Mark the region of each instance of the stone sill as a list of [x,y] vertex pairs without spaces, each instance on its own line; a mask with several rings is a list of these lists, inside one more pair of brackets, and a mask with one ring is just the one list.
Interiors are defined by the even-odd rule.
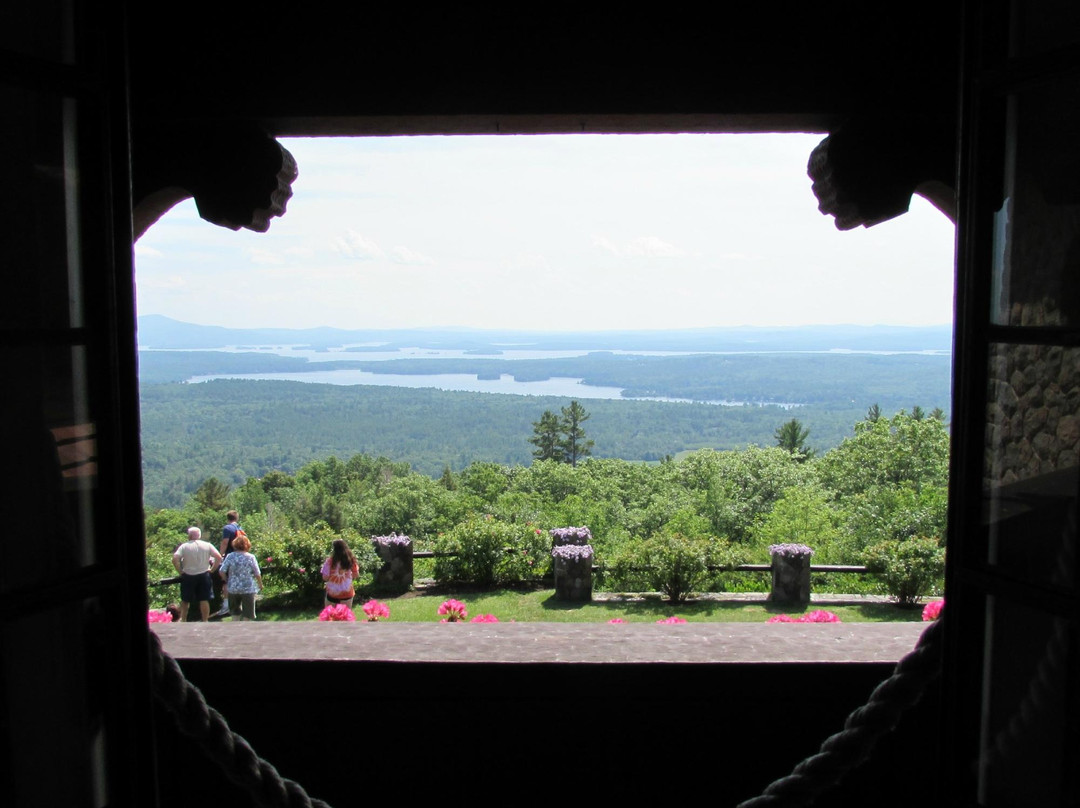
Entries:
[[665,625],[645,623],[624,625],[537,623],[462,624],[410,623],[226,622],[214,623],[154,624],[150,628],[160,637],[165,650],[177,660],[314,661],[520,664],[779,664],[894,663],[913,650],[927,623],[782,624],[712,623]]

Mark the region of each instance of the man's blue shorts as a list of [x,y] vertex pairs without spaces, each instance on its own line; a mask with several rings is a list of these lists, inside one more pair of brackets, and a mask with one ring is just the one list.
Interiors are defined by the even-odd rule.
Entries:
[[181,574],[180,587],[180,601],[189,603],[212,600],[212,586],[210,572],[191,575]]

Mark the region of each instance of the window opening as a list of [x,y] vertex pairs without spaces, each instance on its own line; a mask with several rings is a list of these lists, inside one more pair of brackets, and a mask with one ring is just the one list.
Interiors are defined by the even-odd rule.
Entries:
[[[817,209],[804,166],[820,135],[546,136],[281,139],[301,168],[287,214],[263,234],[214,228],[200,219],[191,201],[175,207],[137,243],[144,451],[148,508],[179,508],[198,489],[206,509],[225,512],[250,478],[281,470],[293,475],[308,460],[362,453],[407,462],[432,479],[464,472],[474,463],[530,464],[532,423],[556,407],[545,398],[529,404],[514,450],[428,449],[421,434],[406,452],[385,449],[372,437],[348,449],[310,438],[306,445],[270,440],[244,457],[235,434],[272,431],[275,418],[299,412],[298,401],[275,397],[252,416],[207,428],[251,388],[208,385],[200,389],[223,391],[216,405],[203,398],[196,410],[174,397],[177,382],[237,377],[385,386],[388,374],[371,371],[371,362],[406,363],[382,390],[408,387],[415,391],[386,404],[381,433],[418,417],[401,409],[409,397],[442,400],[426,388],[545,395],[578,400],[587,410],[623,404],[628,383],[616,374],[610,384],[580,384],[585,371],[540,382],[515,378],[513,362],[550,359],[604,362],[689,362],[704,350],[737,361],[750,351],[767,363],[757,393],[706,405],[662,401],[671,411],[712,409],[717,423],[741,414],[759,425],[738,441],[738,430],[637,454],[597,442],[594,455],[655,463],[702,447],[773,446],[773,431],[794,417],[811,430],[806,445],[825,454],[877,405],[885,417],[918,407],[925,417],[940,407],[947,421],[952,302],[952,225],[928,203],[914,197],[909,214],[872,228],[839,233]],[[807,370],[823,361],[850,358],[888,364],[898,353],[931,363],[899,400],[850,377],[833,382],[852,391],[847,409],[805,399]],[[363,503],[344,498],[337,504],[307,504],[307,520],[377,531]],[[279,529],[291,517],[266,490],[245,516],[249,533]],[[255,329],[242,337],[190,330],[169,338],[170,320],[204,326]],[[391,331],[375,338],[302,331],[291,341],[274,330],[320,328]],[[461,423],[459,430],[481,441],[506,428]],[[644,399],[696,398],[671,383]],[[912,489],[908,511],[945,506]],[[791,495],[789,507],[804,514],[821,502]],[[583,501],[560,512],[584,523],[590,512]],[[484,339],[446,343],[463,329],[482,329]],[[742,526],[761,545],[767,508],[756,523]],[[526,519],[527,499],[524,505],[503,504],[507,517]],[[914,519],[901,529],[911,535],[933,531]],[[216,478],[221,502],[198,485]],[[331,368],[315,372],[281,366],[286,362]],[[749,327],[738,333],[709,334],[701,329]],[[692,512],[696,502],[657,505]],[[654,514],[645,531],[666,524]],[[669,373],[683,381],[699,371]],[[513,345],[527,331],[532,345]],[[482,500],[482,480],[469,480]],[[402,341],[404,329],[424,329]],[[537,349],[535,333],[549,334]]]

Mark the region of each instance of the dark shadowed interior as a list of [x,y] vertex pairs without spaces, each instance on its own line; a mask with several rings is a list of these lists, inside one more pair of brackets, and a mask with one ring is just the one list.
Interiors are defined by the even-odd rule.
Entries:
[[[9,378],[3,398],[5,551],[0,573],[0,740],[8,806],[250,804],[155,702],[148,659],[131,241],[175,202],[192,196],[208,225],[265,230],[283,209],[296,168],[274,138],[300,135],[627,132],[820,132],[823,143],[806,158],[821,210],[845,230],[903,215],[913,192],[926,196],[957,224],[954,396],[943,663],[925,698],[889,732],[865,767],[840,779],[815,805],[1080,805],[1080,787],[1070,771],[1080,733],[1077,539],[1080,444],[1080,196],[1080,7],[1060,0],[966,3],[727,5],[706,9],[573,10],[362,7],[107,4],[61,0],[0,10],[0,137],[9,183],[0,198],[0,263],[10,276],[0,340]],[[555,799],[709,800],[726,806],[754,796],[816,749],[892,668],[882,661],[578,661],[204,658],[188,654],[180,667],[259,753],[318,797],[340,806],[372,799],[492,800]],[[341,714],[334,700],[344,684],[352,700]],[[348,735],[331,730],[330,716],[344,714]]]

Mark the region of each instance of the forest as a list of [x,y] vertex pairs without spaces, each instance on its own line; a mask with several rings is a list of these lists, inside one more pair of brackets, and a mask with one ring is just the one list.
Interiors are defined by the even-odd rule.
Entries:
[[[530,426],[542,412],[567,406],[569,398],[384,387],[243,379],[220,379],[198,384],[181,383],[194,376],[291,372],[356,367],[378,373],[432,374],[467,373],[487,378],[504,372],[522,381],[566,376],[597,385],[624,388],[623,400],[588,400],[594,457],[653,462],[703,448],[722,450],[771,445],[773,429],[792,413],[810,430],[810,445],[822,452],[839,445],[871,404],[892,413],[920,402],[926,409],[949,410],[951,358],[946,354],[885,354],[789,353],[650,355],[593,352],[584,356],[543,360],[486,358],[310,361],[302,357],[252,351],[191,350],[139,351],[145,504],[150,507],[180,507],[204,479],[213,475],[234,486],[273,470],[294,473],[308,461],[364,453],[409,463],[413,470],[435,477],[447,467],[458,472],[474,461],[523,464],[531,459]],[[655,402],[644,397],[692,398],[693,402]],[[226,329],[208,330],[234,336],[251,333]],[[703,402],[748,402],[734,407]],[[479,344],[462,337],[461,345]]]
[[[141,389],[144,501],[149,508],[181,507],[206,478],[213,476],[235,486],[274,470],[295,474],[308,461],[359,454],[388,457],[428,476],[439,476],[446,467],[458,472],[477,461],[519,466],[531,462],[533,424],[545,410],[559,411],[570,399],[367,386],[341,386],[280,381],[219,380],[198,384],[143,384]],[[593,457],[655,462],[701,448],[723,450],[774,445],[773,430],[795,414],[810,431],[809,445],[823,451],[840,444],[874,400],[829,407],[808,405],[789,411],[776,406],[720,406],[696,403],[587,400],[589,438],[594,441]]]
[[[730,450],[702,449],[652,464],[613,458],[585,458],[576,464],[540,459],[528,464],[473,461],[456,471],[446,466],[437,478],[411,470],[410,464],[364,453],[307,461],[293,475],[277,470],[247,477],[238,487],[213,477],[204,480],[180,508],[147,511],[147,560],[151,578],[170,574],[169,557],[189,524],[200,525],[208,536],[219,536],[226,510],[235,507],[260,556],[277,564],[279,582],[318,590],[318,565],[334,537],[345,536],[355,548],[369,547],[369,536],[407,534],[419,549],[461,550],[484,539],[521,549],[512,556],[517,566],[502,573],[510,580],[541,576],[549,559],[541,548],[551,527],[588,526],[599,565],[611,569],[616,584],[631,585],[644,557],[662,560],[687,548],[723,563],[767,563],[770,544],[803,543],[813,547],[815,564],[870,564],[908,576],[889,590],[902,599],[912,569],[920,569],[922,593],[933,587],[943,569],[949,438],[942,411],[927,415],[920,406],[888,416],[872,406],[836,447],[818,453],[805,444],[806,431],[796,419],[775,417],[771,445]],[[729,577],[698,582],[709,589],[737,586]]]

